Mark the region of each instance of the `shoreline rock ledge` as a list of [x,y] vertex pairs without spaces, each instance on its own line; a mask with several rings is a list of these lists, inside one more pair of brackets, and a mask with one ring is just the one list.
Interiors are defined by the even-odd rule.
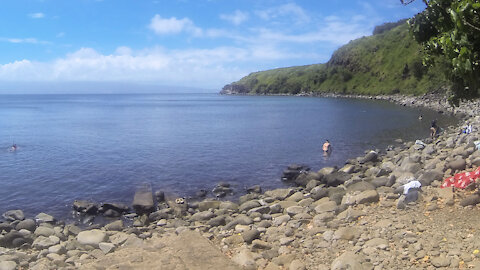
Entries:
[[[366,152],[364,156],[351,159],[341,168],[324,168],[316,172],[295,166],[289,168],[284,177],[297,186],[261,192],[259,187],[253,188],[236,202],[205,199],[199,203],[154,196],[165,200],[155,206],[151,189],[137,194],[134,204],[139,214],[132,213],[113,218],[104,226],[92,224],[82,228],[77,224],[67,224],[43,213],[34,218],[26,217],[20,209],[4,213],[0,228],[0,269],[287,269],[292,270],[315,269],[361,269],[369,270],[392,269],[480,269],[480,230],[476,229],[480,223],[480,196],[473,186],[464,190],[440,189],[442,180],[459,172],[470,171],[480,165],[480,151],[474,143],[480,139],[480,105],[479,100],[462,105],[453,112],[443,107],[444,112],[465,114],[464,120],[474,125],[472,134],[459,134],[459,127],[448,127],[435,140],[425,140],[421,148],[414,142],[403,142],[384,151]],[[84,202],[76,204],[80,211],[93,211],[93,206]],[[417,180],[422,185],[406,192],[404,185]],[[429,105],[425,98],[420,98],[406,105]],[[127,227],[128,218],[133,219],[133,225]],[[431,99],[434,107],[438,105],[437,100]]]

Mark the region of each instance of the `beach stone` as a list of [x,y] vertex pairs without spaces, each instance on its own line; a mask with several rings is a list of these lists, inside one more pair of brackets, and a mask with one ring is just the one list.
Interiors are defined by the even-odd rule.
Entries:
[[325,176],[325,179],[327,186],[335,187],[344,183],[349,180],[352,176],[351,175],[344,172],[338,171],[333,173],[332,173]]
[[388,177],[376,177],[369,183],[371,184],[376,188],[383,186],[388,186],[390,181]]
[[90,245],[95,247],[99,247],[98,246],[100,242],[104,242],[107,238],[106,232],[96,229],[93,230],[89,230],[80,232],[77,236],[76,238],[79,243],[83,245]]
[[331,270],[367,270],[363,267],[362,263],[362,260],[359,255],[357,255],[352,252],[349,251],[345,252],[334,260],[331,265]]
[[447,169],[451,169],[453,171],[460,171],[465,169],[466,167],[466,161],[463,159],[455,159],[455,160],[448,162],[446,166]]
[[443,255],[441,255],[441,256],[433,258],[431,260],[432,265],[438,268],[441,267],[446,267],[450,265],[450,259],[446,257]]
[[315,207],[315,211],[318,215],[319,214],[326,212],[333,212],[337,211],[338,208],[336,203],[332,201],[327,201],[327,202],[320,204]]
[[94,203],[89,201],[83,200],[75,200],[73,203],[73,209],[79,212],[93,215],[97,214],[98,208],[98,206]]
[[261,207],[256,207],[249,210],[248,210],[247,214],[250,215],[253,213],[267,214],[271,212],[271,208],[268,206],[259,206]]
[[57,245],[51,246],[48,248],[48,252],[51,253],[60,254],[64,254],[66,253],[66,249],[64,245],[58,244]]
[[374,162],[377,161],[378,155],[378,153],[374,151],[369,151],[360,161],[360,163]]
[[53,236],[46,237],[44,236],[40,236],[35,239],[32,245],[35,248],[39,250],[47,249],[48,248],[52,246],[56,245],[60,243],[60,239],[56,236],[52,235]]
[[251,200],[255,200],[259,198],[259,194],[255,193],[248,193],[248,194],[241,196],[240,197],[238,201],[239,204],[243,204],[243,203]]
[[248,230],[243,232],[242,235],[243,240],[247,243],[249,244],[253,242],[252,241],[259,238],[260,234],[260,232],[258,230],[254,229],[250,230]]
[[278,189],[266,191],[265,194],[266,196],[274,198],[276,200],[283,200],[291,195],[296,192],[293,189],[289,188],[287,189]]
[[459,204],[462,206],[476,205],[476,204],[480,203],[480,195],[476,194],[473,194],[461,200]]
[[251,251],[250,251],[246,249],[242,249],[236,254],[232,257],[232,261],[239,265],[244,269],[248,270],[252,269],[257,269],[255,261],[254,256]]
[[146,185],[142,186],[136,190],[133,201],[132,206],[135,210],[136,213],[139,214],[150,213],[154,211],[154,203],[152,190],[150,186]]
[[32,219],[26,219],[21,221],[16,225],[15,229],[18,231],[20,231],[22,229],[23,229],[27,230],[31,232],[35,231],[36,227],[36,224],[34,220]]
[[358,182],[348,186],[346,190],[347,193],[358,191],[375,190],[375,186],[372,184],[368,182],[364,181],[359,181],[361,182]]
[[288,269],[291,270],[306,270],[306,266],[304,262],[300,261],[302,260],[294,259],[296,260],[293,260],[290,264]]
[[435,170],[429,170],[422,174],[418,179],[418,180],[422,185],[423,186],[429,186],[433,181],[438,180],[440,180],[439,181],[443,179],[443,172]]
[[329,221],[333,219],[335,216],[333,212],[326,212],[314,216],[313,218],[313,222],[315,226],[320,227],[324,225],[324,223]]
[[252,250],[261,250],[270,249],[273,247],[270,244],[264,241],[257,239],[256,239],[252,241]]
[[347,221],[354,221],[358,219],[359,217],[367,215],[366,214],[365,212],[361,210],[357,210],[352,208],[349,208],[344,211],[338,214],[337,218]]
[[291,206],[285,209],[287,214],[291,216],[294,216],[301,213],[305,212],[305,211],[304,207],[300,206]]
[[0,261],[0,270],[15,270],[17,267],[17,263],[14,261]]
[[380,238],[374,238],[365,242],[364,246],[368,247],[372,247],[376,248],[380,246],[388,246],[388,244],[389,244],[387,240]]
[[260,194],[262,191],[262,189],[260,185],[253,185],[255,186],[248,187],[247,190],[248,193],[255,193]]
[[215,216],[216,215],[212,212],[207,210],[208,211],[204,211],[196,213],[193,216],[192,214],[191,220],[196,221],[203,221],[208,220]]
[[377,202],[379,201],[379,195],[377,191],[375,190],[368,190],[362,192],[356,196],[356,202],[357,204],[361,204]]
[[36,215],[35,219],[37,223],[53,223],[57,220],[54,217],[48,214],[42,212],[37,215]]
[[22,210],[10,210],[6,212],[1,216],[6,220],[9,221],[24,220],[25,218],[25,216]]
[[171,208],[166,208],[164,209],[163,209],[150,213],[148,217],[149,217],[149,220],[153,221],[157,221],[161,219],[167,219],[169,216],[173,211]]
[[124,224],[122,220],[119,220],[112,222],[104,226],[107,231],[122,231],[124,228]]
[[273,221],[273,224],[277,226],[279,226],[283,224],[284,223],[288,222],[291,218],[289,215],[283,215],[281,216],[275,217]]
[[115,245],[111,243],[104,242],[100,242],[99,245],[99,249],[105,254],[107,254],[111,252],[115,249]]
[[261,206],[260,202],[256,200],[251,200],[253,201],[248,201],[240,205],[239,210],[240,212],[247,211],[253,208],[259,207]]
[[223,226],[226,224],[226,217],[224,216],[218,216],[211,219],[207,222],[207,225],[214,227]]
[[236,211],[239,209],[239,205],[235,203],[228,201],[224,201],[220,203],[219,208],[220,209],[222,209]]
[[221,202],[222,201],[211,200],[207,200],[198,203],[198,207],[199,211],[205,211],[211,209],[219,209]]
[[353,240],[358,234],[357,230],[355,228],[351,227],[344,227],[340,228],[336,231],[335,232],[333,236],[333,239],[336,240],[340,239],[348,241]]
[[304,195],[302,192],[295,192],[295,193],[285,199],[285,200],[290,201],[298,202],[306,197]]
[[328,192],[326,188],[321,186],[319,186],[312,188],[312,190],[310,191],[311,197],[312,199],[317,200],[318,200],[327,196],[328,196]]
[[231,221],[226,224],[224,228],[227,230],[234,228],[235,226],[239,224],[242,225],[249,225],[253,223],[253,220],[249,217],[243,214],[240,214]]
[[48,237],[55,234],[55,232],[53,228],[51,228],[44,226],[38,226],[34,232],[35,235],[40,236],[40,235],[43,236]]

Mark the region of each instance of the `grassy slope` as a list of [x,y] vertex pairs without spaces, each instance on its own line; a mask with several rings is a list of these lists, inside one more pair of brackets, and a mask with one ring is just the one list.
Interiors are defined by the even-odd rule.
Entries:
[[420,45],[415,42],[409,33],[407,24],[404,24],[383,33],[358,39],[351,42],[337,50],[326,64],[318,64],[277,69],[252,73],[238,81],[224,87],[224,89],[233,89],[237,92],[256,94],[273,94],[284,93],[295,94],[303,92],[330,92],[350,94],[366,94],[370,95],[399,93],[406,94],[420,94],[439,89],[447,84],[444,74],[440,65],[427,69],[421,65],[422,54]]

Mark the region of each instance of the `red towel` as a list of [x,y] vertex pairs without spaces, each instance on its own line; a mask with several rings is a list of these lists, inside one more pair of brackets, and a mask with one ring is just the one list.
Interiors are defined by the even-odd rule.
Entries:
[[444,182],[441,186],[441,188],[451,187],[452,186],[463,189],[470,185],[471,183],[475,182],[476,179],[480,179],[480,167],[478,167],[475,171],[471,172],[465,172],[456,174],[452,177],[450,177],[444,180]]

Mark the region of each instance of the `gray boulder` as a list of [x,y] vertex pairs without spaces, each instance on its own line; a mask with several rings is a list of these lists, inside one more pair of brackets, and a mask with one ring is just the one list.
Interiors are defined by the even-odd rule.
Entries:
[[90,245],[95,247],[99,247],[98,246],[100,242],[104,242],[107,238],[106,232],[96,229],[93,230],[83,231],[78,234],[76,238],[79,243],[83,245]]
[[363,270],[365,269],[362,264],[362,258],[354,253],[349,251],[347,251],[333,261],[331,265],[331,270]]
[[31,232],[35,231],[36,227],[36,224],[34,220],[32,219],[27,219],[22,221],[21,221],[16,225],[15,229],[18,231],[22,229],[25,229]]
[[150,213],[154,211],[154,206],[153,193],[150,185],[144,185],[137,190],[134,196],[132,206],[138,214],[141,214]]
[[460,171],[465,169],[466,167],[466,161],[463,159],[455,159],[455,160],[448,162],[446,167],[452,170],[453,171]]
[[9,210],[2,215],[5,220],[9,221],[24,220],[25,218],[25,216],[22,210]]

